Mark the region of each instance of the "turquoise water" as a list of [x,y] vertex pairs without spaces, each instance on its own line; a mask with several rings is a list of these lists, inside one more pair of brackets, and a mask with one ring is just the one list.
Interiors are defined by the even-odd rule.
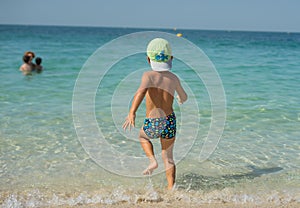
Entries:
[[[2,57],[0,61],[0,141],[0,202],[5,207],[12,205],[16,207],[28,206],[71,205],[90,203],[101,203],[108,204],[124,201],[136,203],[140,200],[165,201],[180,198],[191,202],[197,199],[200,203],[217,202],[266,202],[270,201],[278,203],[300,202],[300,132],[300,93],[299,89],[300,71],[300,34],[294,33],[241,32],[182,30],[183,36],[201,49],[213,63],[221,78],[226,97],[226,122],[223,134],[217,148],[209,158],[202,163],[198,159],[211,122],[211,102],[203,82],[195,77],[194,71],[179,60],[174,60],[174,70],[192,91],[199,108],[200,124],[197,136],[194,140],[192,148],[187,151],[184,157],[177,161],[177,192],[170,196],[163,191],[166,185],[164,174],[158,174],[150,178],[123,176],[107,170],[90,157],[78,139],[73,121],[72,108],[73,90],[80,71],[88,59],[97,49],[115,38],[135,32],[146,31],[141,29],[113,28],[15,26],[0,25],[0,53]],[[124,90],[122,94],[130,98],[139,82],[139,75],[148,67],[143,54],[138,54],[121,61],[112,67],[112,71],[100,84],[95,99],[96,118],[99,125],[106,129],[104,133],[107,141],[116,149],[127,155],[143,158],[143,153],[136,140],[126,140],[112,121],[109,101],[116,89]],[[18,69],[22,62],[22,54],[30,49],[43,59],[44,73],[24,77]],[[129,74],[129,67],[131,73],[140,68],[136,74],[130,75],[130,85],[126,82],[119,86],[120,81]],[[137,123],[141,124],[144,111],[141,107]],[[192,132],[195,124],[188,125],[181,124]],[[154,142],[156,153],[159,154],[159,142]],[[179,31],[165,30],[164,32],[175,34]],[[187,107],[187,112],[192,113],[195,108]],[[175,111],[179,111],[180,107],[175,103]],[[115,164],[108,160],[113,170]],[[121,103],[120,108],[129,104]],[[192,135],[181,135],[187,138]]]

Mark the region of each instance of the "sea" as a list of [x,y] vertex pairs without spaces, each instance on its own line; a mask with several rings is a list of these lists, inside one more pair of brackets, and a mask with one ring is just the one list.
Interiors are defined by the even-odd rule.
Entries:
[[[109,206],[200,207],[206,205],[232,205],[242,207],[250,204],[255,206],[282,207],[300,206],[300,33],[203,30],[122,28],[18,25],[0,25],[0,206],[5,207],[42,207]],[[162,36],[170,41],[174,56],[172,72],[179,77],[188,95],[187,103],[174,102],[178,130],[173,152],[176,165],[176,183],[172,191],[166,191],[166,180],[159,139],[152,140],[159,166],[150,177],[141,173],[148,165],[147,159],[139,144],[138,133],[145,116],[145,106],[143,102],[137,112],[136,126],[130,130],[124,131],[122,126],[130,107],[133,96],[139,85],[143,72],[151,70],[146,59],[146,49],[149,39]],[[24,76],[19,69],[25,51],[33,51],[37,57],[42,57],[43,72]]]

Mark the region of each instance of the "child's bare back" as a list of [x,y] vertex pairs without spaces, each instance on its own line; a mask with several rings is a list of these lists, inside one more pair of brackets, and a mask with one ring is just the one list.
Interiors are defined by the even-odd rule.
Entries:
[[144,73],[142,80],[141,87],[140,85],[141,91],[143,88],[147,88],[146,96],[146,117],[153,118],[159,118],[164,116],[169,115],[173,112],[173,103],[175,91],[177,91],[178,95],[180,96],[182,100],[186,100],[186,96],[182,89],[179,79],[176,75],[169,71],[158,72],[156,71],[149,71]]

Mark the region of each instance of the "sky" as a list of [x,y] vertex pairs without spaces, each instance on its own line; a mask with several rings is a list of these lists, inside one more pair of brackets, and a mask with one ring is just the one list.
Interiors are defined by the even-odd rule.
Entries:
[[300,0],[24,0],[0,0],[0,24],[37,25],[55,25],[78,26],[121,27],[171,29],[175,28],[180,29],[222,30],[257,31],[269,31],[300,32]]

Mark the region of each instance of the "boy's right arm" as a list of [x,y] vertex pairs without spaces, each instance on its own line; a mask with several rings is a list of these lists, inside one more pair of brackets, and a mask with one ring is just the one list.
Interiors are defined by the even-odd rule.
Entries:
[[149,84],[149,79],[147,75],[145,73],[142,78],[140,86],[137,91],[133,99],[131,108],[130,109],[129,113],[123,125],[123,129],[126,130],[127,127],[135,126],[135,116],[137,110],[139,106],[143,100],[147,91]]

